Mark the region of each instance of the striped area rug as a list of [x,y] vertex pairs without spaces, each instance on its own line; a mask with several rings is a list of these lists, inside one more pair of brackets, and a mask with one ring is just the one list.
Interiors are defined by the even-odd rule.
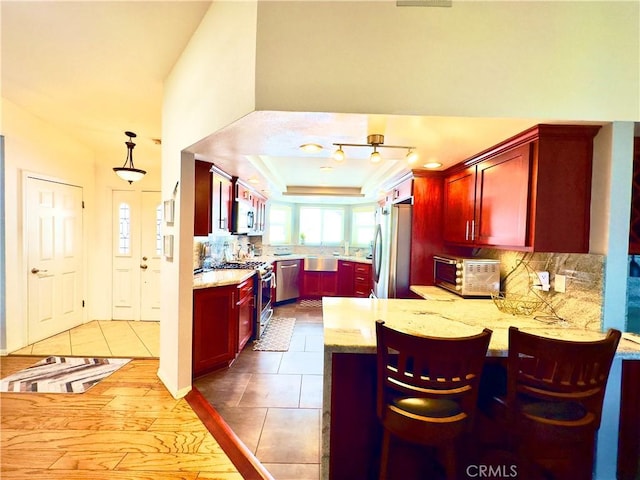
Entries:
[[83,393],[102,380],[110,375],[129,362],[132,359],[66,357],[50,356],[29,367],[0,380],[0,392],[66,393]]
[[277,317],[272,319],[271,319],[260,339],[256,341],[253,346],[253,350],[258,351],[288,351],[296,320],[295,318],[289,318]]
[[322,308],[322,300],[320,299],[303,299],[299,301],[299,306],[305,308]]

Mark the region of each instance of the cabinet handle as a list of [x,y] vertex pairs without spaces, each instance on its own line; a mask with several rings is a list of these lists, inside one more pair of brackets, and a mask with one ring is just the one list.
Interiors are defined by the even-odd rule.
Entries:
[[472,220],[471,238],[472,241],[476,240],[475,239],[475,220]]
[[467,219],[465,227],[465,240],[469,240],[469,222]]

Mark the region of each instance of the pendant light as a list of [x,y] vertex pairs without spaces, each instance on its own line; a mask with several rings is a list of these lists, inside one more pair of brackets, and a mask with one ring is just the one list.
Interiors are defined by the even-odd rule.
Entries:
[[125,135],[129,137],[129,140],[125,143],[127,147],[127,157],[122,167],[114,167],[113,170],[119,177],[131,184],[132,182],[141,180],[147,171],[135,168],[133,161],[133,149],[136,144],[131,140],[137,136],[134,132],[124,131]]

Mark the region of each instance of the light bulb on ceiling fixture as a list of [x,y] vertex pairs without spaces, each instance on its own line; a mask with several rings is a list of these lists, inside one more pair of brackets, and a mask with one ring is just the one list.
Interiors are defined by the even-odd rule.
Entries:
[[337,150],[333,153],[333,159],[338,162],[344,161],[345,157],[344,151],[343,151],[341,146],[339,145]]
[[113,168],[114,172],[122,179],[129,182],[130,184],[143,178],[147,171],[135,168],[133,161],[133,149],[136,144],[131,140],[137,136],[134,132],[125,131],[125,135],[129,137],[129,140],[125,143],[127,147],[127,156],[123,166]]
[[419,156],[417,152],[413,149],[409,149],[407,154],[405,158],[408,163],[411,164],[415,163],[418,160]]
[[374,147],[374,151],[371,153],[370,160],[373,163],[377,163],[381,161],[382,159],[382,158],[379,152],[377,152],[377,150],[375,146]]

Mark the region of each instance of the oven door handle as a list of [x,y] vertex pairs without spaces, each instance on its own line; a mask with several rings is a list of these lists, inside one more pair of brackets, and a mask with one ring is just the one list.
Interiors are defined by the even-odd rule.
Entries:
[[260,279],[262,283],[263,282],[269,282],[269,280],[272,284],[272,288],[275,288],[276,286],[276,277],[274,273],[272,272],[270,272],[270,273]]
[[450,259],[451,258],[446,258],[439,256],[435,255],[433,256],[434,260],[451,265],[453,265],[457,263],[456,260]]

